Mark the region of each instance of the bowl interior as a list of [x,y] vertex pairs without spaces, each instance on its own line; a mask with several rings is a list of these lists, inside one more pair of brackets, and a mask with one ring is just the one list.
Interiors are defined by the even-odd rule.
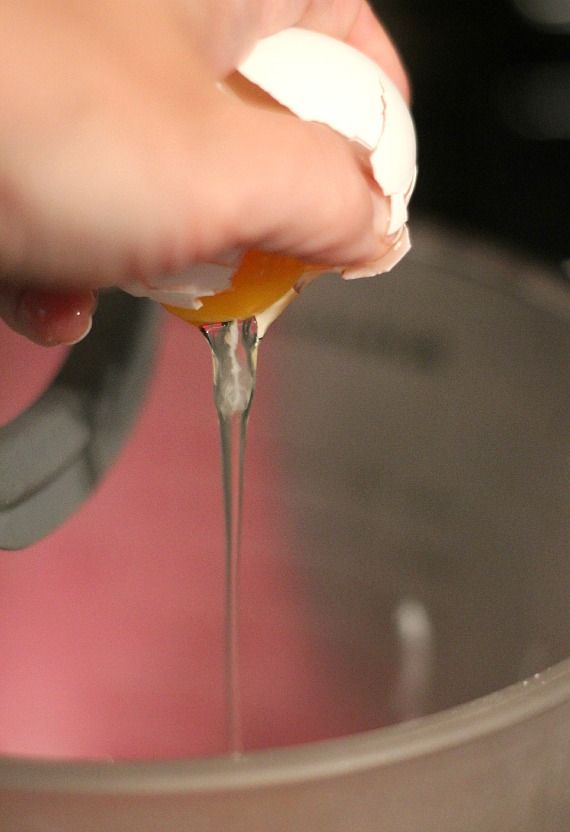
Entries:
[[[295,744],[364,731],[439,711],[502,688],[570,656],[568,437],[570,333],[567,295],[521,260],[426,226],[417,228],[414,252],[393,277],[347,284],[331,277],[314,283],[272,328],[261,347],[257,396],[250,425],[242,559],[241,672],[245,744],[250,749]],[[166,320],[159,364],[144,412],[123,455],[97,494],[78,514],[41,544],[0,559],[0,590],[4,598],[0,632],[0,661],[8,668],[0,697],[0,753],[53,757],[166,758],[211,755],[224,751],[223,644],[223,547],[216,426],[211,402],[209,361],[205,343],[180,321]]]

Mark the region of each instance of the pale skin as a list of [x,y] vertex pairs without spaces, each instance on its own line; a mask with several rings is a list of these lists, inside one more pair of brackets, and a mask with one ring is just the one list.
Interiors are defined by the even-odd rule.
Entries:
[[98,288],[173,273],[199,260],[222,262],[237,251],[255,248],[286,253],[317,263],[356,264],[374,260],[382,253],[374,229],[374,204],[363,171],[347,142],[325,126],[303,123],[289,114],[258,109],[222,93],[216,82],[231,73],[258,38],[294,24],[314,29],[351,43],[381,64],[407,97],[409,93],[405,72],[392,42],[364,0],[4,0],[0,6],[2,57],[0,64],[0,315],[9,326],[37,343],[47,345],[76,342],[89,330]]

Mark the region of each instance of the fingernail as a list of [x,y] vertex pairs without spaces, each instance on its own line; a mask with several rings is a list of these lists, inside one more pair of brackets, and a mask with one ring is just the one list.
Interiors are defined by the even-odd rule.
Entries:
[[374,232],[377,237],[384,238],[388,232],[391,220],[391,210],[390,201],[380,193],[372,190],[371,194],[373,210],[373,226]]
[[78,337],[73,340],[62,341],[61,343],[67,346],[72,346],[79,343],[87,337],[91,331],[93,324],[93,319],[91,316],[86,323],[86,326],[84,330]]
[[398,264],[411,249],[411,242],[408,228],[405,224],[397,234],[395,242],[382,258],[380,262],[380,269],[379,274],[388,273]]
[[35,342],[45,346],[55,346],[61,342],[54,338],[50,332],[46,329],[46,323],[49,319],[49,309],[43,301],[43,294],[32,290],[22,292],[16,312],[18,327],[23,334]]
[[408,220],[408,215],[407,206],[404,195],[400,194],[395,194],[390,197],[390,218],[387,233],[392,236],[397,235]]
[[22,295],[17,311],[18,321],[23,332],[34,341],[45,346],[70,345],[80,342],[91,331],[92,319],[97,303],[97,296],[93,291],[55,292],[39,290],[26,290]]
[[397,194],[387,197],[374,191],[372,192],[373,214],[373,226],[375,234],[389,243],[398,235],[408,219],[408,214],[406,201],[404,195]]
[[62,343],[68,346],[73,346],[86,338],[92,330],[93,322],[93,317],[96,311],[98,304],[98,294],[95,292],[90,292],[90,298],[85,298],[84,303],[77,301],[73,310],[74,319],[77,323],[78,327],[83,327],[74,338],[62,340]]
[[390,247],[377,259],[362,266],[345,269],[342,274],[343,278],[350,280],[365,277],[370,277],[390,272],[403,258],[409,251],[411,247],[411,243],[407,226],[404,226],[395,237],[394,241]]

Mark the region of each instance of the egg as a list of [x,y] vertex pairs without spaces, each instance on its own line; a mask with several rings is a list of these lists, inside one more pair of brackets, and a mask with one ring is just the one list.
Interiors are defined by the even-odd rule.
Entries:
[[410,248],[407,206],[414,187],[416,175],[416,140],[413,122],[407,106],[400,93],[388,76],[374,61],[349,45],[320,33],[299,28],[290,28],[260,40],[238,68],[238,72],[221,85],[230,94],[237,95],[249,104],[284,108],[302,120],[323,123],[358,146],[376,186],[386,199],[388,208],[385,227],[379,234],[386,245],[384,254],[379,260],[356,267],[335,266],[315,267],[288,256],[256,251],[246,252],[236,264],[200,263],[175,276],[159,277],[147,284],[137,283],[126,287],[132,294],[152,297],[177,315],[197,325],[247,318],[285,305],[295,286],[324,272],[339,272],[347,279],[377,275],[388,271],[398,263]]

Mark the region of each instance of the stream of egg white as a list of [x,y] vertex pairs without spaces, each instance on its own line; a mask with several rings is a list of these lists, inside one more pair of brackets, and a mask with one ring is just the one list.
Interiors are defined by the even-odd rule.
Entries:
[[227,748],[235,757],[243,751],[242,720],[240,697],[239,660],[239,584],[244,465],[244,460],[248,420],[255,387],[257,351],[259,342],[257,320],[253,317],[243,321],[233,321],[201,327],[210,345],[213,359],[214,397],[220,429],[222,474],[225,520],[225,647],[225,699],[227,734]]

